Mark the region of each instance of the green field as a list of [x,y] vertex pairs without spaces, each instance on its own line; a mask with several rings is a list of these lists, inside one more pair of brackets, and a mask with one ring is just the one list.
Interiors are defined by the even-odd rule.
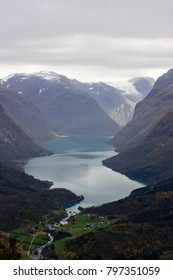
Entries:
[[69,237],[66,237],[57,241],[54,242],[55,248],[55,252],[60,255],[65,248],[65,245],[66,241],[79,237],[89,232],[94,231],[99,228],[105,228],[109,226],[110,225],[109,221],[103,218],[96,215],[84,214],[81,215],[77,215],[76,217],[73,217],[71,221],[66,225],[64,225],[58,228],[57,231],[58,232],[62,231],[63,232],[67,232],[71,234],[73,236]]
[[[37,224],[33,224],[32,227],[26,226],[25,225],[21,226],[18,228],[12,231],[12,232],[11,236],[16,239],[17,239],[18,243],[19,244],[26,243],[30,243],[32,240],[34,235],[44,230],[44,227],[41,225]],[[47,235],[43,234],[38,234],[35,239],[34,238],[33,244],[37,245],[41,245],[45,244],[47,240],[48,240]]]
[[[67,233],[72,235],[69,237],[65,237],[61,239],[54,242],[55,249],[55,253],[59,255],[63,253],[64,254],[68,253],[65,248],[66,242],[86,234],[90,232],[101,228],[105,228],[110,225],[110,221],[104,218],[97,215],[85,214],[80,214],[74,217],[70,217],[68,224],[60,226],[56,230],[55,235],[59,233]],[[30,225],[24,225],[12,231],[12,237],[16,238],[18,243],[17,242],[18,247],[22,249],[23,254],[27,253],[27,251],[32,240],[33,240],[32,244],[33,251],[36,246],[41,246],[47,243],[48,239],[49,241],[47,234],[44,233],[45,228],[39,224],[34,224]],[[26,254],[25,259],[29,258]],[[35,237],[33,241],[34,235]]]
[[46,244],[49,239],[47,236],[48,235],[42,234],[38,234],[40,235],[37,235],[33,242],[33,244],[42,246],[42,245]]

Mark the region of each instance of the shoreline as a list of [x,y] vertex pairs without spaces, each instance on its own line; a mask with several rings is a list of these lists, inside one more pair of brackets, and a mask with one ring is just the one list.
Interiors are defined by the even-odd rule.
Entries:
[[73,206],[77,205],[75,204],[80,204],[80,202],[84,200],[84,196],[82,195],[80,195],[80,198],[75,201],[70,202],[66,203],[63,205],[63,209],[65,210],[72,207]]

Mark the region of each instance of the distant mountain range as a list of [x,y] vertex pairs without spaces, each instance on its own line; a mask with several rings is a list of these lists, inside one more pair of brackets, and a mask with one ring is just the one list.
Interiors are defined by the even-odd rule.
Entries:
[[[57,74],[53,72],[38,72],[40,73],[28,74],[14,74],[9,76],[3,80],[3,86],[17,92],[20,97],[26,99],[34,104],[43,115],[49,126],[52,131],[58,134],[85,134],[90,135],[94,134],[107,135],[111,135],[115,134],[119,131],[119,127],[127,123],[132,118],[135,105],[144,97],[141,93],[136,91],[135,86],[133,86],[134,90],[134,94],[125,94],[125,91],[108,85],[104,83],[94,83],[90,84],[78,82],[77,80],[72,80],[62,75]],[[136,82],[140,83],[142,78],[141,78],[136,78]],[[151,78],[143,78],[147,82]],[[146,91],[150,91],[147,83]]]
[[119,125],[112,120],[89,94],[77,87],[76,88],[77,81],[68,79],[64,76],[51,72],[47,73],[42,72],[31,75],[21,74],[16,74],[9,77],[3,85],[18,92],[19,95],[30,101],[40,109],[48,123],[52,131],[58,134],[73,134],[77,135],[81,134],[88,135],[96,134],[101,135],[114,135],[119,129]]
[[132,121],[128,124],[113,138],[111,142],[120,153],[120,154],[104,161],[104,164],[112,169],[125,174],[131,178],[144,181],[148,183],[155,183],[173,177],[173,173],[172,169],[173,163],[173,70],[170,70],[158,79],[148,96],[136,106],[135,112]]

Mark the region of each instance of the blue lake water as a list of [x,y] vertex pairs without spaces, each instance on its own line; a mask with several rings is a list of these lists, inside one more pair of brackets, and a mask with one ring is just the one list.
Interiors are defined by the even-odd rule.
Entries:
[[[84,207],[88,206],[97,205],[117,200],[126,196],[129,195],[132,190],[143,186],[143,184],[129,179],[129,178],[119,173],[113,171],[102,165],[102,160],[112,156],[116,154],[112,146],[105,143],[109,139],[105,137],[62,137],[55,140],[43,143],[43,146],[55,153],[50,156],[34,158],[27,161],[26,165],[24,167],[25,172],[39,179],[45,180],[49,180],[54,182],[53,188],[63,187],[68,189],[79,195],[84,195],[84,200],[79,204]],[[71,210],[75,210],[76,206]]]

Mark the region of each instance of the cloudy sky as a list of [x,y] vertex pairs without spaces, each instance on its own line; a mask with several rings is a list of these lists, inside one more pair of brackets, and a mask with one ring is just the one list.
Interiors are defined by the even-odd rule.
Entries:
[[173,67],[173,0],[28,0],[0,0],[0,76],[1,78],[9,74],[19,72],[34,72],[43,70],[47,71],[51,70],[82,81],[102,81],[110,83],[114,83],[138,76],[151,76],[156,78],[169,69]]

